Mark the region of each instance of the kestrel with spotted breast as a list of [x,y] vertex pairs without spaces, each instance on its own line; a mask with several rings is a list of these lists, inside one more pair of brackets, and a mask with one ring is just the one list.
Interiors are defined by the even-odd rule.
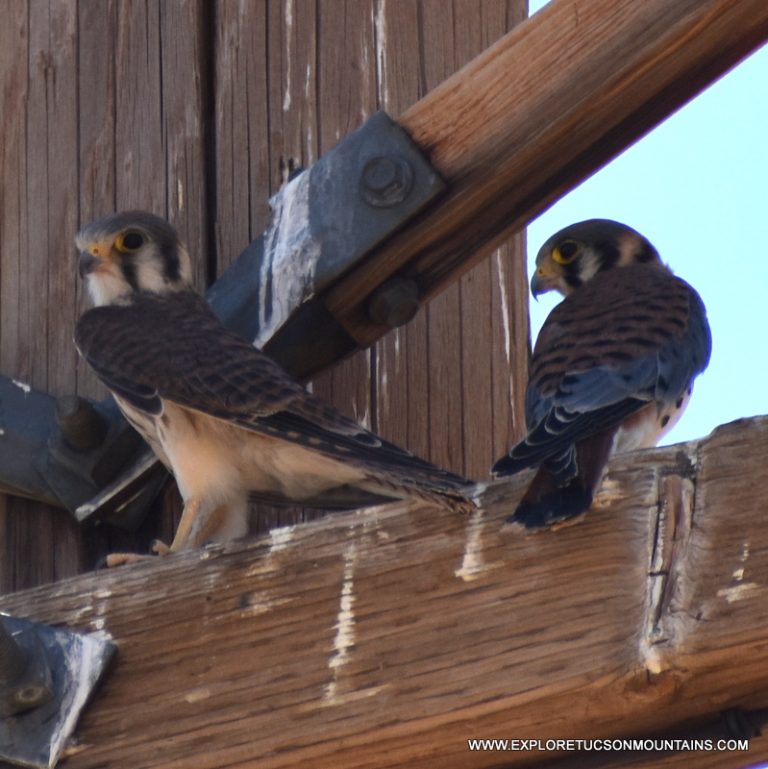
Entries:
[[508,476],[531,466],[539,469],[510,520],[534,529],[555,524],[586,512],[601,481],[609,457],[615,453],[653,446],[678,421],[690,398],[695,377],[707,367],[711,351],[711,335],[703,302],[695,290],[663,264],[656,249],[638,232],[615,221],[595,219],[568,226],[548,239],[539,251],[530,287],[534,296],[554,289],[566,297],[547,317],[534,347],[525,401],[528,435],[492,466],[494,476]]

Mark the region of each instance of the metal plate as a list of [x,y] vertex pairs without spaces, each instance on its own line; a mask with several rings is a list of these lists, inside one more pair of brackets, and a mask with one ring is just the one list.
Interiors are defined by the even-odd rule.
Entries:
[[13,633],[31,629],[36,633],[44,650],[51,672],[54,693],[52,699],[34,710],[0,720],[0,766],[9,765],[48,769],[55,766],[75,728],[79,717],[116,653],[116,646],[109,640],[92,635],[86,635],[3,615],[4,624]]

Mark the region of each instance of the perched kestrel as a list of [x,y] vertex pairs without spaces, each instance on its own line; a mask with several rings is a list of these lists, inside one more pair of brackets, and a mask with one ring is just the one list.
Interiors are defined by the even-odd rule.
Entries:
[[77,324],[75,339],[79,351],[112,393],[123,413],[174,475],[184,501],[184,512],[170,551],[193,548],[205,542],[232,539],[246,533],[248,494],[271,500],[325,507],[343,507],[411,496],[461,509],[470,505],[464,495],[472,490],[468,481],[437,468],[378,437],[306,391],[265,354],[224,327],[204,299],[192,290],[190,257],[170,223],[143,211],[114,214],[85,226],[76,236],[80,271],[96,307],[84,313]]
[[535,345],[525,399],[528,436],[492,467],[494,476],[508,476],[528,467],[540,467],[511,520],[534,529],[571,518],[588,510],[609,458],[614,453],[653,446],[677,422],[688,402],[694,378],[707,367],[711,350],[711,336],[702,299],[690,285],[673,275],[649,241],[629,227],[613,221],[595,219],[568,226],[550,238],[539,251],[530,288],[534,296],[554,289],[566,297],[546,319]]

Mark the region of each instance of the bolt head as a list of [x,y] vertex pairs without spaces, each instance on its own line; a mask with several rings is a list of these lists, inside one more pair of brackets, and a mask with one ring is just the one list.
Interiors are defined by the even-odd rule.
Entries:
[[372,321],[394,328],[405,324],[415,316],[420,306],[418,295],[418,288],[415,282],[411,279],[396,277],[385,282],[372,293],[368,303],[368,315]]
[[56,402],[56,420],[63,439],[69,447],[77,451],[90,451],[101,445],[105,438],[108,431],[108,424],[92,403],[78,396],[62,396]]
[[18,668],[9,676],[10,680],[0,681],[0,717],[13,716],[44,704],[52,698],[54,692],[52,675],[44,647],[33,629],[26,629],[14,635],[14,640],[22,654],[21,662]]
[[24,685],[18,688],[13,694],[13,700],[18,708],[17,713],[40,705],[49,700],[52,696],[52,690],[43,682]]
[[413,187],[413,172],[409,163],[402,157],[395,155],[389,156],[377,156],[370,159],[364,165],[361,177],[360,184],[363,196],[367,203],[375,207],[391,207],[405,200]]

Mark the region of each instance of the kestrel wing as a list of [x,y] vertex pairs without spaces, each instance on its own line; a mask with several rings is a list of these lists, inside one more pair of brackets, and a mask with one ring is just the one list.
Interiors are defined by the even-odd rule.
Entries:
[[324,402],[312,396],[274,361],[243,339],[228,331],[213,314],[205,300],[191,292],[180,292],[164,296],[138,295],[133,305],[97,307],[83,314],[76,328],[76,344],[87,361],[110,389],[137,408],[158,415],[164,399],[255,431],[300,444],[342,460],[355,460],[409,473],[455,487],[466,487],[468,481],[442,470],[371,433]]
[[535,347],[526,397],[526,415],[530,434],[494,466],[494,473],[510,474],[553,457],[565,457],[576,442],[616,425],[651,401],[668,402],[678,398],[707,364],[712,344],[704,307],[696,291],[664,269],[647,265],[634,265],[599,274],[556,307],[545,321]]
[[161,397],[215,416],[230,417],[237,414],[262,415],[277,411],[305,391],[269,358],[223,327],[202,298],[191,292],[180,292],[160,297],[152,294],[138,295],[132,304],[97,307],[85,313],[76,326],[75,339],[78,349],[108,387],[136,407],[154,414],[161,413]]

